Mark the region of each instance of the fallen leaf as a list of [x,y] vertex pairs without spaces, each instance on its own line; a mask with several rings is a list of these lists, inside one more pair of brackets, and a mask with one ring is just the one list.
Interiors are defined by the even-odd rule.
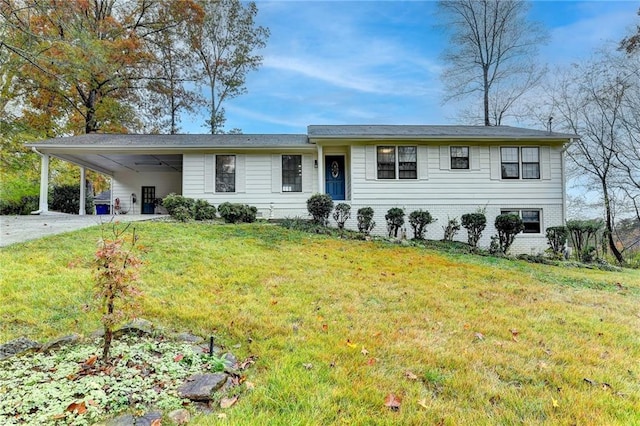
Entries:
[[97,355],[93,355],[87,359],[84,363],[84,365],[89,366],[90,366],[94,365],[98,358]]
[[328,332],[328,324],[324,323],[323,325],[322,323],[322,329],[325,333]]
[[371,366],[375,364],[376,363],[376,359],[374,358],[369,358],[367,362],[367,365]]
[[400,409],[401,403],[401,399],[392,393],[389,393],[385,398],[384,405],[393,411],[397,411]]
[[244,370],[249,366],[256,363],[255,362],[256,357],[255,355],[251,355],[241,363],[238,365],[238,369],[243,370]]
[[558,408],[559,406],[558,400],[553,398],[552,399],[552,407],[554,408]]
[[516,328],[508,330],[510,331],[512,335],[512,339],[514,342],[518,342],[518,338],[519,332]]
[[218,413],[217,416],[218,419],[226,419],[227,417],[226,413]]
[[418,401],[418,405],[419,405],[424,408],[426,409],[430,408],[426,405],[426,398],[424,398]]
[[234,405],[237,401],[238,400],[238,396],[234,396],[230,398],[222,398],[220,402],[220,407],[224,409],[229,408]]
[[75,402],[70,404],[66,409],[66,411],[71,412],[77,412],[77,414],[82,414],[86,412],[87,410],[85,403],[84,404],[84,401],[77,403]]
[[605,382],[601,383],[601,385],[602,389],[606,391],[607,390],[611,390],[611,385],[607,383],[603,383]]
[[57,420],[64,419],[66,416],[66,414],[62,413],[54,415],[52,417],[53,420]]
[[419,377],[410,371],[406,371],[404,375],[405,377],[406,378],[410,380],[417,380],[418,378]]
[[279,302],[276,300],[271,300],[271,304],[274,305],[275,305]]
[[177,362],[181,361],[184,357],[184,355],[183,354],[179,354],[174,357],[174,361]]
[[480,340],[480,341],[484,340],[484,335],[482,333],[478,332],[477,331],[474,335],[476,339]]
[[251,390],[255,389],[255,387],[254,383],[247,381],[244,382],[244,383],[247,390]]
[[465,331],[466,330],[469,330],[470,328],[470,324],[466,323],[465,323],[463,327]]
[[159,419],[154,419],[150,424],[150,426],[160,426],[162,425],[162,421],[160,417]]
[[304,363],[303,366],[305,369],[309,370],[313,368],[313,364],[311,363]]
[[361,351],[362,355],[367,356],[369,353],[369,351],[363,346]]
[[346,344],[351,348],[355,348],[358,346],[354,343],[353,343],[348,339],[347,339]]

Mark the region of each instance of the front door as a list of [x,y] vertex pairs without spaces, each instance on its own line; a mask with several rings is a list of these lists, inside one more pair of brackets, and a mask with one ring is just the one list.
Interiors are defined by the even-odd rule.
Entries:
[[154,214],[155,210],[155,186],[142,186],[142,207],[141,214]]
[[326,185],[325,192],[334,200],[345,200],[345,160],[344,156],[325,156],[325,179]]

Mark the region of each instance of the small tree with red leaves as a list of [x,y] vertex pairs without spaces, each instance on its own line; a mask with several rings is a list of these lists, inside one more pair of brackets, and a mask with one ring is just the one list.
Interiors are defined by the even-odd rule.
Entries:
[[128,232],[130,224],[120,228],[117,222],[110,225],[112,236],[105,237],[107,227],[103,226],[102,238],[99,240],[95,258],[96,273],[95,277],[96,289],[96,297],[100,300],[102,314],[101,321],[104,328],[103,361],[108,362],[110,349],[114,328],[122,322],[131,318],[136,307],[135,300],[141,293],[135,285],[139,279],[139,271],[142,261],[135,253],[139,250],[135,228]]

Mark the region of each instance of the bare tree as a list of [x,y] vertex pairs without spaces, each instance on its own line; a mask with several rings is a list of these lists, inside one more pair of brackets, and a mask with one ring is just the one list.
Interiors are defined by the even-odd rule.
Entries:
[[[559,125],[581,136],[567,150],[568,155],[577,169],[581,171],[587,187],[598,191],[602,198],[607,238],[609,249],[619,263],[623,262],[623,254],[615,242],[614,216],[616,200],[620,198],[618,189],[628,181],[622,172],[620,152],[632,153],[625,150],[624,146],[637,144],[633,139],[629,139],[628,121],[630,101],[637,95],[639,79],[636,68],[630,67],[624,58],[605,53],[602,57],[598,57],[581,64],[574,64],[571,69],[558,74],[556,82],[550,89],[550,96],[552,100],[552,113],[557,119]],[[632,160],[626,163],[638,177],[638,163]]]
[[454,0],[439,2],[439,10],[443,17],[443,27],[450,35],[449,45],[444,54],[444,58],[448,65],[442,76],[447,92],[445,102],[461,99],[480,94],[482,98],[483,120],[485,125],[500,125],[524,94],[539,83],[546,70],[535,61],[538,46],[547,40],[546,32],[538,23],[530,21],[527,16],[529,6],[527,2],[508,0]]
[[206,123],[212,134],[223,132],[225,120],[224,101],[246,93],[245,81],[248,72],[257,69],[262,62],[262,56],[256,54],[255,50],[264,48],[269,35],[268,28],[256,25],[257,5],[253,2],[244,4],[239,0],[200,0],[205,13],[203,25],[191,32],[191,44],[198,57],[202,75],[209,90],[209,118]]

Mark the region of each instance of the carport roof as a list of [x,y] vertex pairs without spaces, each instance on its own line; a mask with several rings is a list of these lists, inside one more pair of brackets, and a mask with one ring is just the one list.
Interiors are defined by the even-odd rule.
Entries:
[[233,148],[268,148],[291,147],[308,147],[308,140],[306,135],[302,134],[192,134],[166,135],[144,134],[105,134],[95,133],[76,136],[55,138],[27,144],[27,146],[42,149],[59,148],[110,149],[155,149],[218,148],[222,147]]

